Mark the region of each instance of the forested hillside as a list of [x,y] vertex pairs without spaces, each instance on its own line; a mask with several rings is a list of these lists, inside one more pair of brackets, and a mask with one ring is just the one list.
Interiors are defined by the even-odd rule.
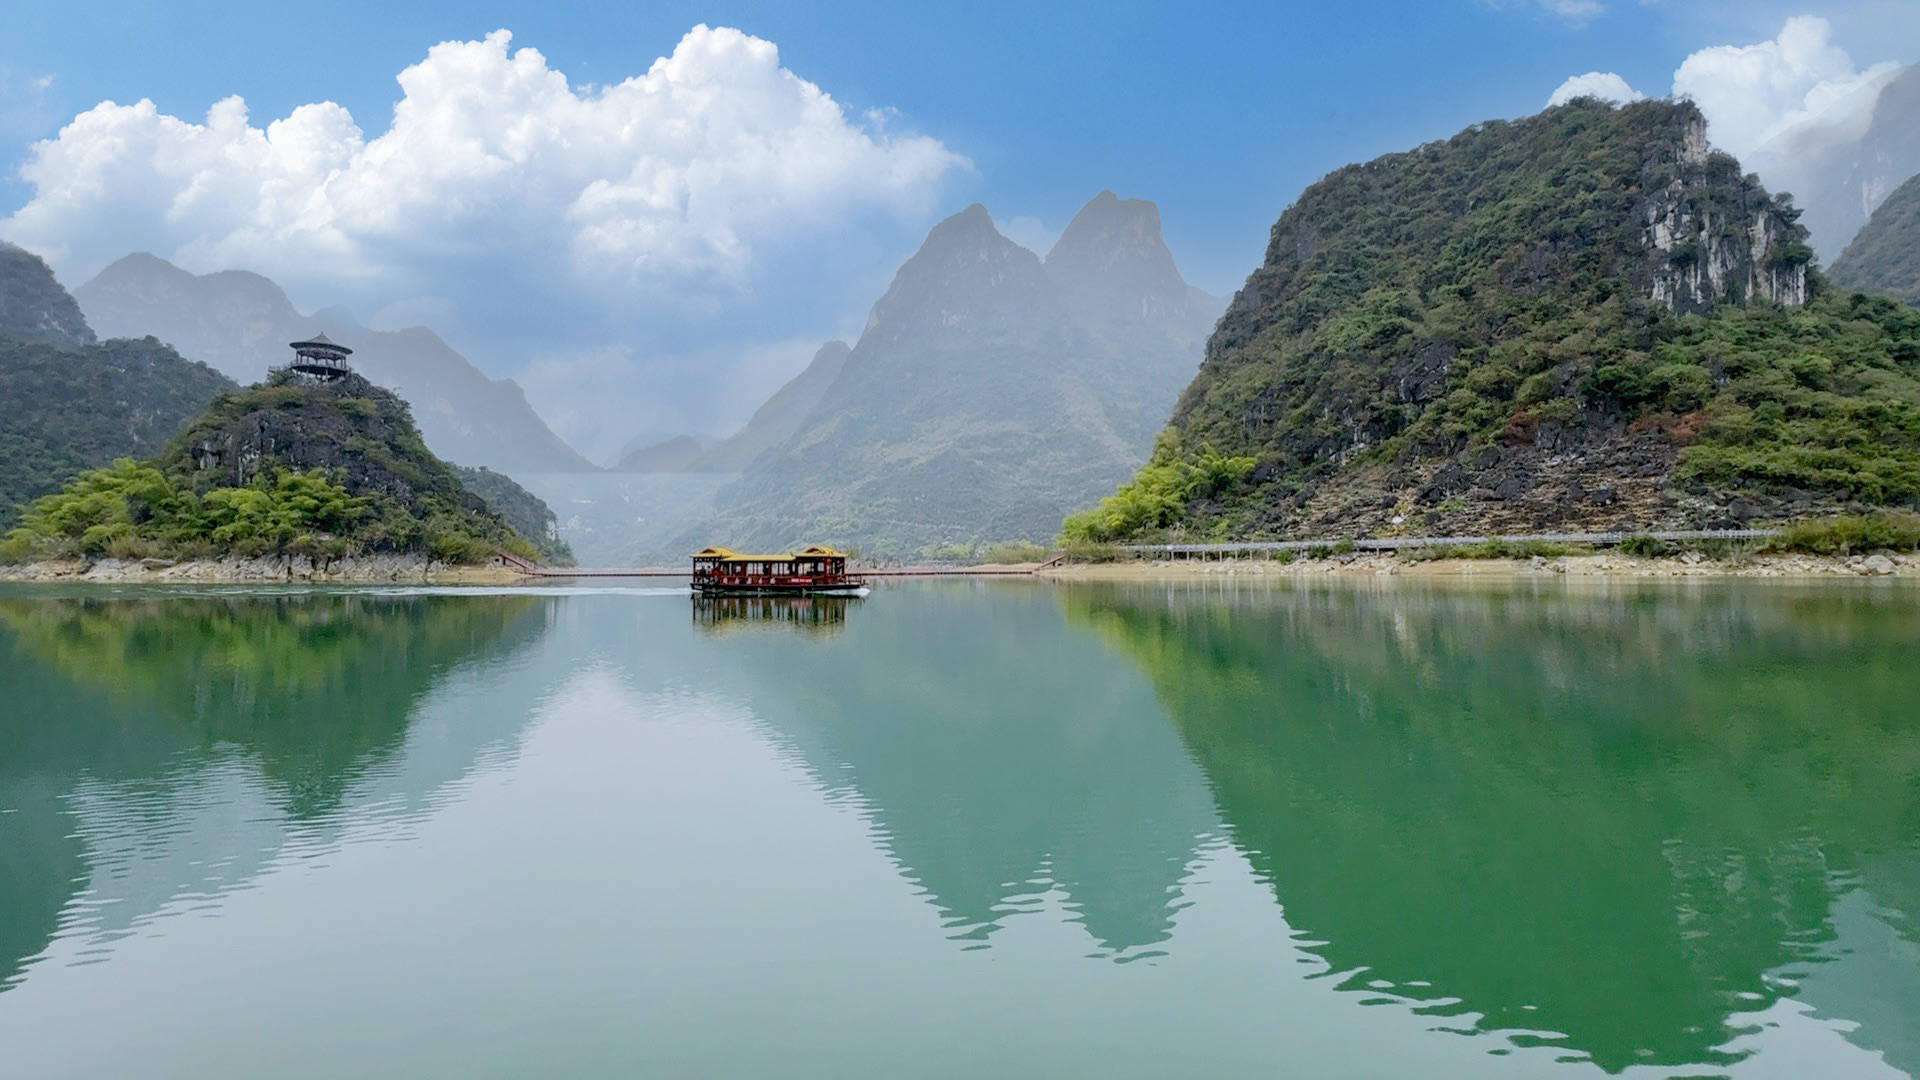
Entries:
[[0,336],[0,530],[15,524],[25,503],[56,489],[85,469],[103,466],[120,457],[154,455],[217,395],[235,389],[233,382],[204,365],[188,361],[158,341],[117,339],[83,346],[61,346]]
[[501,517],[522,537],[533,543],[540,553],[542,561],[550,565],[573,565],[573,552],[567,543],[560,539],[556,515],[548,504],[505,475],[483,467],[473,468],[455,465],[453,470],[464,486],[483,500],[489,510]]
[[1920,305],[1920,175],[1915,175],[1886,199],[1832,267],[1830,276],[1837,287],[1894,298],[1911,305]]
[[50,268],[38,257],[15,245],[0,241],[0,335],[31,341],[63,345],[83,345],[92,343],[97,339],[74,299],[57,281]]
[[56,489],[83,470],[108,464],[118,456],[155,454],[218,394],[235,388],[233,383],[208,367],[186,360],[153,338],[98,342],[74,301],[41,259],[12,245],[0,244],[0,532],[15,524],[25,503]]
[[1072,538],[1501,532],[1556,527],[1710,526],[1920,499],[1920,314],[1890,301],[1826,297],[1792,203],[1772,196],[1731,157],[1709,149],[1703,117],[1691,103],[1645,102],[1620,108],[1585,99],[1516,122],[1486,122],[1444,141],[1339,170],[1308,189],[1274,226],[1266,257],[1227,310],[1147,469],[1098,507],[1068,519]]

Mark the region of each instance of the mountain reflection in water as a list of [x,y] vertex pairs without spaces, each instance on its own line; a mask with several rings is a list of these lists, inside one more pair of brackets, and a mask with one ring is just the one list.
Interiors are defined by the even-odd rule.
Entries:
[[[0,594],[0,1040],[62,1062],[110,984],[79,980],[80,970],[177,986],[213,1040],[269,1072],[279,1048],[354,1045],[328,1031],[262,1029],[252,1003],[321,975],[355,987],[357,1034],[384,1033],[397,1070],[461,1076],[489,1057],[484,1032],[522,1030],[499,1071],[762,1074],[775,1062],[857,1051],[903,1070],[968,1025],[948,1075],[1008,1071],[1027,1037],[1086,1050],[1086,1069],[1114,1076],[1273,1060],[1320,1038],[1331,1048],[1293,1060],[1305,1072],[1367,1075],[1411,1060],[1451,1075],[1572,1069],[1688,1074],[1796,1061],[1919,1070],[1920,957],[1920,611],[1909,594],[1861,589],[1366,586],[1112,588],[981,581],[886,584],[868,599],[688,598],[681,590],[583,587],[487,593]],[[268,966],[217,955],[239,906]],[[171,928],[175,950],[126,969],[126,952]],[[314,945],[307,902],[323,905],[337,939]],[[84,1059],[100,1069],[139,1064],[104,1043]],[[714,1041],[747,1024],[788,1044]],[[206,1047],[166,1041],[169,1062],[196,1061]],[[429,1045],[416,1032],[430,1020],[457,1034]]]
[[973,584],[886,589],[854,612],[853,632],[820,644],[767,634],[732,642],[725,661],[758,717],[799,753],[823,785],[855,794],[905,875],[922,887],[957,936],[978,944],[1054,888],[1106,953],[1125,959],[1166,939],[1180,902],[1179,883],[1204,840],[1219,830],[1201,778],[1154,707],[1147,682],[1107,657],[1096,639],[1065,631],[1055,599],[1044,589]]
[[[1880,1002],[1877,1014],[1907,1021],[1860,1027],[1852,1037],[1907,1071],[1919,1070],[1920,960],[1920,722],[1920,627],[1910,598],[1858,593],[1712,589],[1695,592],[1467,590],[1305,588],[1229,593],[1093,590],[1061,594],[1069,618],[1139,664],[1206,777],[1234,841],[1272,886],[1290,923],[1350,989],[1431,1001],[1433,1014],[1585,1053],[1603,1067],[1730,1063],[1759,1013],[1789,995],[1818,1010],[1829,995]],[[1909,964],[1870,961],[1899,941]],[[1862,931],[1850,941],[1841,909]]]
[[484,602],[324,593],[292,596],[248,595],[116,599],[0,597],[0,680],[12,697],[0,715],[0,805],[9,808],[0,878],[0,988],[57,934],[84,934],[108,941],[181,900],[205,899],[242,886],[291,846],[321,852],[338,836],[348,792],[401,813],[416,811],[436,788],[470,770],[488,745],[515,735],[511,724],[450,724],[403,762],[398,761],[424,698],[462,665],[484,665],[522,648],[546,629],[545,601],[529,597]]

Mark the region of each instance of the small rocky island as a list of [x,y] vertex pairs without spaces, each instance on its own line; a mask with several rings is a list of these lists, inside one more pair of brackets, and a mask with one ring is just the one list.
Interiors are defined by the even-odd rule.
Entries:
[[167,578],[187,580],[414,579],[485,565],[503,551],[529,562],[565,553],[529,540],[464,484],[456,468],[428,451],[404,400],[351,371],[348,349],[321,336],[294,344],[295,360],[260,384],[220,396],[157,456],[144,460],[125,458],[76,476],[65,488],[35,501],[0,545],[0,575],[18,578]]

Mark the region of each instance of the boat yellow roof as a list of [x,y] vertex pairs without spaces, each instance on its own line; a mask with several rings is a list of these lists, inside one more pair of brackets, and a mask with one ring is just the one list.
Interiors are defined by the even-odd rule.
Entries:
[[846,554],[827,546],[813,545],[796,552],[773,554],[743,554],[718,546],[709,547],[693,554],[691,558],[707,558],[738,562],[787,562],[805,558],[847,558]]

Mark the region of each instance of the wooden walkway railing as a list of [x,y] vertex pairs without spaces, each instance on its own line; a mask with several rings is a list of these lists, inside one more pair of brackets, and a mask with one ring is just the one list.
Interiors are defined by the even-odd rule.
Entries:
[[1258,541],[1208,544],[1184,543],[1116,545],[1119,549],[1145,557],[1157,555],[1179,557],[1297,552],[1350,544],[1354,551],[1386,551],[1444,546],[1469,546],[1495,541],[1516,544],[1532,542],[1578,544],[1600,547],[1616,546],[1633,537],[1642,536],[1664,541],[1768,539],[1778,534],[1778,530],[1756,529],[1623,531],[1573,533],[1506,534],[1466,536],[1375,538],[1347,538],[1277,541]]

